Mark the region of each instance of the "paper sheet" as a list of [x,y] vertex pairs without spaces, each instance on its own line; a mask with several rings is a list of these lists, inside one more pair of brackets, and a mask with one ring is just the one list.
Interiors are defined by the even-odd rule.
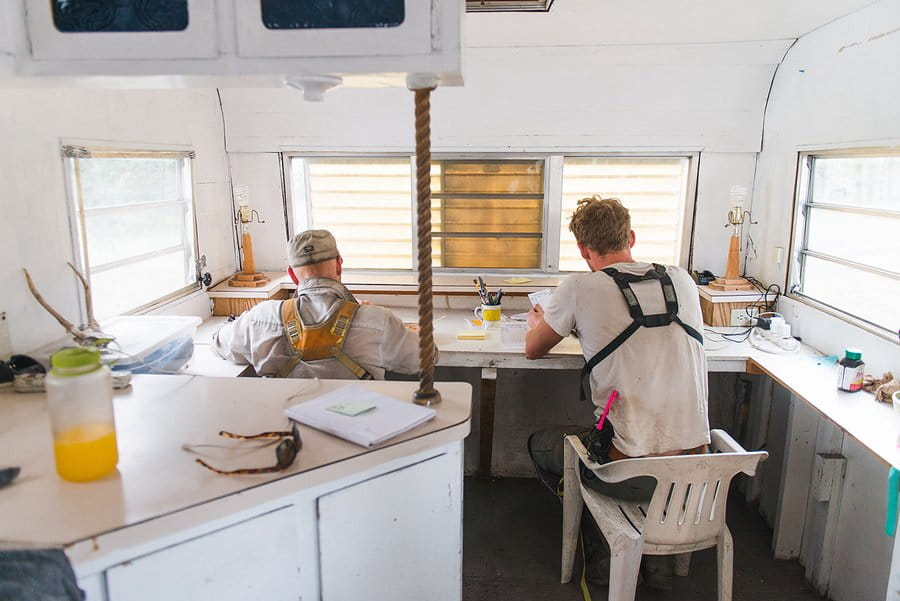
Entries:
[[549,303],[552,296],[552,290],[548,289],[544,289],[539,291],[531,293],[528,295],[532,305],[533,306],[540,304],[545,310]]
[[507,321],[500,324],[501,343],[504,348],[520,349],[524,349],[525,345],[525,339],[528,328],[526,323],[519,321]]
[[[351,442],[367,447],[375,445],[415,427],[433,418],[436,414],[435,410],[374,392],[359,385],[346,385],[311,400],[286,408],[285,415],[299,422],[335,435]],[[348,403],[374,405],[374,409],[352,416],[342,414],[328,409],[338,404]]]

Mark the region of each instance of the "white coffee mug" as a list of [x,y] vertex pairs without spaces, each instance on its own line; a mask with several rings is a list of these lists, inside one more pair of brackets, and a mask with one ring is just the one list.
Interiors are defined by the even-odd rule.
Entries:
[[490,329],[499,328],[501,317],[501,305],[490,305],[482,304],[482,305],[474,309],[474,315],[481,320],[485,329]]

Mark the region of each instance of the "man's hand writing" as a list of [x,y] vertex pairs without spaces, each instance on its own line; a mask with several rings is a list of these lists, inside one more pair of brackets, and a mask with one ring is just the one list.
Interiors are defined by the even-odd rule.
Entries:
[[530,329],[534,329],[543,319],[544,311],[540,304],[536,304],[528,313],[527,318],[527,322]]

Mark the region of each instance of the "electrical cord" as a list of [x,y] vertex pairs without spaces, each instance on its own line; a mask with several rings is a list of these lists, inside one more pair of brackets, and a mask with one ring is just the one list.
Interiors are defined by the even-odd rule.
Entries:
[[[749,337],[752,328],[748,326],[741,328],[743,331],[727,333],[719,332],[710,328],[704,328],[705,334],[712,342],[719,342],[740,343],[746,341]],[[714,334],[720,337],[718,340],[709,337],[708,334]]]

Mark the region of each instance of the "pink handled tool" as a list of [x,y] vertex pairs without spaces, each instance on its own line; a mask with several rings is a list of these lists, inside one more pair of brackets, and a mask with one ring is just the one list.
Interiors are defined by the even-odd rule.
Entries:
[[597,430],[601,430],[605,422],[608,413],[611,407],[614,403],[619,398],[619,394],[617,390],[613,389],[608,398],[607,402],[599,420],[596,426]]

